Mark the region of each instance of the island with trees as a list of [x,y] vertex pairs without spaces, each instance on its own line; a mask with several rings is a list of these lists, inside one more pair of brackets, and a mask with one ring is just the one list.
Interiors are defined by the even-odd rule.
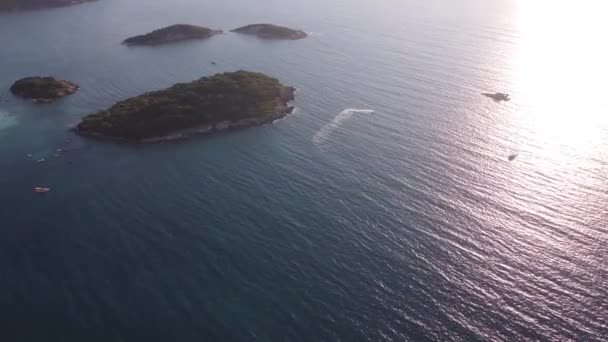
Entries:
[[140,35],[128,38],[122,42],[123,44],[130,45],[157,45],[187,40],[192,40],[196,39],[201,40],[210,38],[218,34],[224,33],[220,30],[213,30],[209,28],[200,26],[181,24],[174,25],[159,29],[143,35]]
[[243,34],[254,35],[260,38],[265,39],[276,39],[297,40],[306,38],[308,36],[306,32],[285,27],[271,24],[252,24],[235,29],[230,32],[234,32]]
[[58,99],[75,93],[79,88],[79,86],[69,81],[63,80],[58,80],[53,77],[27,77],[17,81],[11,86],[10,90],[14,95],[33,100],[35,103],[51,103]]
[[179,83],[167,89],[151,92],[119,102],[108,109],[85,116],[75,129],[80,135],[110,138],[134,142],[153,142],[177,139],[203,133],[210,133],[233,128],[241,128],[269,123],[285,116],[294,109],[288,105],[295,98],[295,88],[284,85],[276,79],[263,74],[241,70],[214,75],[187,83]]

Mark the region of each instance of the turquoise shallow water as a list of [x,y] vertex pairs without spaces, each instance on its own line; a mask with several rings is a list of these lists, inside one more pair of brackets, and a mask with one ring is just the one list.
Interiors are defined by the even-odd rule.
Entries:
[[[0,320],[6,341],[262,340],[318,341],[489,340],[606,340],[608,328],[607,227],[608,105],[599,90],[608,75],[607,52],[597,45],[605,28],[598,5],[553,4],[554,13],[567,13],[574,24],[566,28],[536,5],[515,1],[332,1],[266,1],[259,5],[243,1],[104,1],[67,8],[0,15],[0,267],[4,276],[0,286]],[[271,125],[167,144],[129,145],[82,139],[68,131],[81,117],[127,97],[214,73],[239,69],[266,72],[297,88],[296,113]],[[311,37],[301,41],[276,43],[228,33],[204,42],[189,42],[154,48],[129,48],[119,44],[126,37],[178,22],[204,25],[225,30],[254,22],[271,22],[304,29]],[[37,106],[10,96],[8,86],[18,78],[36,74],[54,75],[81,84],[79,93],[47,106]],[[510,91],[513,101],[499,104],[479,95],[486,91]],[[45,197],[31,193],[35,185],[53,188]],[[510,164],[506,156],[518,152],[518,158]]]

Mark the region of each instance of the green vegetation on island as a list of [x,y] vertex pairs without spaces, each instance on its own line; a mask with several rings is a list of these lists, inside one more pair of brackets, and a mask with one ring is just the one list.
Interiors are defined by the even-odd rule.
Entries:
[[294,100],[295,88],[283,85],[276,79],[260,73],[242,71],[212,75],[189,83],[179,83],[167,89],[148,93],[119,102],[110,108],[84,117],[76,128],[77,132],[84,135],[104,137],[143,142],[175,139],[198,133],[205,133],[233,128],[247,127],[271,122],[288,114],[294,108],[287,105]]
[[97,0],[0,0],[0,11],[25,10],[37,9],[44,8],[57,7],[68,6],[88,2],[95,1]]
[[75,93],[79,88],[79,86],[71,82],[64,80],[58,80],[52,77],[27,77],[17,81],[11,86],[10,91],[15,95],[29,99],[33,99],[37,103],[50,103],[62,97]]
[[129,45],[156,45],[192,39],[207,39],[223,32],[220,30],[214,30],[204,27],[192,25],[178,24],[153,31],[149,33],[128,38],[122,43]]
[[281,39],[296,40],[306,38],[308,35],[304,31],[291,29],[286,27],[269,24],[252,24],[235,29],[230,32],[234,32],[244,34],[255,35],[263,39]]

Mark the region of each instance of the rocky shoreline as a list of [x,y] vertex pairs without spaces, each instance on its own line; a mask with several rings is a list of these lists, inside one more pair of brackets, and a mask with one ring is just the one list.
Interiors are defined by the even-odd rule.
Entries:
[[273,115],[263,118],[245,119],[234,122],[226,121],[221,122],[215,125],[201,125],[201,126],[174,132],[168,135],[143,139],[135,141],[123,138],[119,138],[105,135],[99,133],[85,132],[78,131],[77,127],[73,127],[72,130],[81,136],[96,139],[128,143],[147,144],[151,144],[175,141],[184,140],[197,136],[210,135],[210,134],[219,133],[259,126],[267,124],[271,124],[285,117],[294,111],[296,107],[290,106],[285,113]]
[[204,135],[252,127],[258,126],[266,124],[270,124],[284,117],[295,109],[294,107],[290,107],[289,111],[284,113],[273,115],[263,118],[259,118],[245,119],[234,122],[227,121],[221,122],[213,126],[208,125],[178,132],[166,136],[146,139],[139,142],[142,143],[156,143],[163,142],[186,139],[198,135]]

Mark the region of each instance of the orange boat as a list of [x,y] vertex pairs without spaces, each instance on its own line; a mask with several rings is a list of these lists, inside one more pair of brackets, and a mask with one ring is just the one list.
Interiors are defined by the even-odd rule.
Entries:
[[34,191],[37,193],[46,193],[50,191],[51,190],[50,188],[40,187],[35,187]]

